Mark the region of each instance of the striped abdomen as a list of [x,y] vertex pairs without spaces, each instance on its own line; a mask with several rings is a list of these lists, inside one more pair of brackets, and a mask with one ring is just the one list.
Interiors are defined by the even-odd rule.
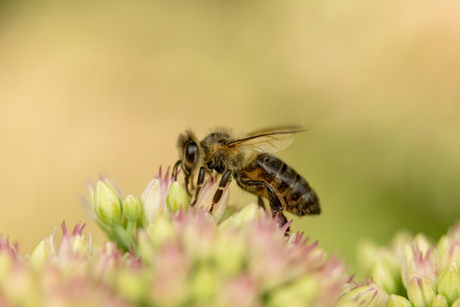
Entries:
[[[260,154],[248,165],[242,171],[247,179],[263,181],[267,183],[273,188],[282,204],[284,209],[290,212],[300,216],[312,214],[320,214],[319,200],[315,192],[310,186],[305,179],[298,174],[295,170],[276,157],[270,154]],[[246,189],[260,196],[267,197],[265,188],[260,187],[255,189]]]

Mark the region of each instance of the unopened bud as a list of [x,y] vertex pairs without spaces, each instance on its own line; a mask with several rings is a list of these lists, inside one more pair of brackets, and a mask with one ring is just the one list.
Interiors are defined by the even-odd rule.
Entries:
[[389,293],[394,293],[396,290],[396,282],[392,275],[391,269],[386,264],[381,258],[377,259],[373,267],[372,271],[372,275],[376,284],[380,285],[383,289]]
[[412,307],[411,303],[405,298],[401,296],[392,294],[394,295],[392,295],[390,296],[387,302],[387,303],[386,307]]
[[433,300],[436,294],[433,286],[431,282],[425,277],[420,278],[413,278],[409,285],[407,293],[410,300],[415,307],[422,307],[429,306]]
[[288,301],[290,306],[309,306],[317,297],[320,290],[319,281],[311,276],[306,276],[293,283],[279,289],[278,289],[271,294],[269,299],[268,306],[285,306]]
[[236,227],[241,227],[246,224],[251,222],[260,220],[260,219],[264,218],[265,214],[265,212],[256,204],[252,203],[242,208],[238,213],[234,214],[232,221],[233,225],[238,226]]
[[435,296],[430,306],[431,307],[448,307],[448,303],[446,297],[440,294],[439,294]]
[[205,266],[201,266],[196,272],[192,280],[191,285],[192,295],[199,301],[205,301],[213,299],[216,295],[218,291],[219,287],[219,280],[215,270],[210,269],[210,268]]
[[341,297],[339,306],[346,306],[345,302],[350,302],[351,301],[357,306],[370,306],[381,307],[386,306],[389,296],[384,290],[372,282],[370,285],[364,286],[359,287],[355,289]]
[[166,204],[169,210],[173,210],[171,211],[176,212],[182,207],[184,211],[188,209],[189,201],[188,195],[183,187],[179,182],[175,181],[170,187],[167,196],[166,200]]
[[38,270],[42,265],[48,258],[48,254],[46,246],[46,242],[42,241],[35,247],[31,255],[31,259],[30,261],[34,269]]
[[438,293],[445,296],[450,302],[454,302],[459,296],[460,292],[460,278],[459,273],[454,263],[452,263],[449,267],[444,270],[439,279],[438,284]]
[[70,246],[70,251],[71,253],[80,255],[84,256],[88,254],[88,248],[84,242],[81,236],[75,236]]
[[126,218],[127,219],[131,221],[136,221],[140,216],[142,211],[141,204],[140,200],[136,197],[132,195],[128,195],[123,201],[122,206],[123,204],[123,213]]
[[451,307],[460,307],[460,298],[458,298],[458,299],[454,301]]
[[95,188],[94,195],[94,205],[95,211],[100,220],[105,224],[109,226],[113,227],[120,224],[122,217],[122,207],[121,202],[119,198],[112,188],[106,183],[102,181],[98,181]]

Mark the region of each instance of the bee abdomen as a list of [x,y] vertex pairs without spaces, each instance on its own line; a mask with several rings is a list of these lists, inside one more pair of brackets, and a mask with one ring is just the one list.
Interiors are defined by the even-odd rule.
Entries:
[[297,174],[295,180],[288,190],[284,199],[286,203],[286,210],[300,216],[304,215],[319,214],[320,212],[319,200],[315,192],[306,181],[304,178]]
[[315,192],[304,178],[297,173],[294,169],[276,157],[268,154],[260,155],[261,159],[257,159],[261,162],[261,176],[276,192],[286,210],[300,216],[320,213],[319,200]]

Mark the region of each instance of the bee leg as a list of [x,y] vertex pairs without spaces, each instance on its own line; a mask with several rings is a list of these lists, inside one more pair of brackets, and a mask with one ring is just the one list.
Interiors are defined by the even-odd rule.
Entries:
[[215,192],[211,206],[208,212],[211,214],[212,214],[215,204],[220,200],[223,193],[223,190],[229,181],[230,181],[232,172],[230,171],[232,170],[227,170],[222,177],[219,183],[219,186],[217,191]]
[[178,160],[175,164],[173,168],[172,175],[171,174],[171,179],[174,179],[174,181],[177,181],[178,169],[178,168],[182,161],[180,160]]
[[[277,221],[280,227],[287,223],[287,219],[284,215],[283,212],[283,208],[280,201],[275,192],[271,186],[265,182],[261,181],[249,180],[243,180],[239,181],[244,185],[251,186],[264,186],[267,190],[267,192],[270,204],[270,208],[272,213],[273,218],[277,217]],[[286,232],[286,233],[289,232],[289,227]]]
[[194,180],[194,176],[193,173],[190,177],[191,185],[191,189],[194,190],[195,190]]
[[205,177],[205,171],[204,167],[201,167],[199,171],[198,179],[197,182],[197,186],[194,198],[191,204],[189,205],[193,208],[196,204],[198,197],[203,185]]
[[264,209],[264,211],[266,211],[263,200],[261,196],[258,196],[258,205],[259,207]]

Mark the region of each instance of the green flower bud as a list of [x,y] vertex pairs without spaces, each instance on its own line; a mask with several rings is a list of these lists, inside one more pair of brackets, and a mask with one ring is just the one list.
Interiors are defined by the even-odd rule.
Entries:
[[55,235],[56,227],[53,231],[53,234],[43,240],[36,246],[31,255],[30,259],[32,266],[35,270],[39,270],[46,261],[51,260],[56,260],[57,256],[54,243],[55,239]]
[[412,307],[411,303],[405,298],[401,296],[392,294],[394,295],[392,295],[390,296],[387,302],[387,303],[386,307]]
[[236,274],[240,271],[244,264],[245,245],[243,240],[232,232],[221,232],[221,236],[217,236],[215,244],[213,251],[214,260],[220,270],[230,275]]
[[6,276],[8,276],[8,274],[12,267],[12,262],[13,260],[8,253],[0,253],[0,282],[4,282]]
[[98,181],[95,188],[94,195],[94,207],[96,214],[103,223],[109,226],[113,227],[120,224],[122,217],[122,207],[121,202],[119,198],[112,188],[106,183],[102,181]]
[[451,307],[460,307],[460,298],[456,299],[458,300],[455,300]]
[[[340,298],[338,306],[342,307],[349,306],[373,306],[380,307],[385,306],[388,299],[388,294],[382,289],[373,283],[369,285],[359,287],[351,291],[344,295]],[[353,304],[349,304],[350,301]]]
[[375,263],[372,270],[372,275],[375,283],[379,285],[386,291],[389,293],[394,293],[396,290],[396,282],[392,275],[392,273],[391,269],[382,259],[378,258]]
[[42,240],[35,248],[32,253],[30,263],[31,261],[32,267],[36,270],[38,270],[48,258],[48,254],[46,246],[46,243]]
[[84,242],[81,236],[75,236],[70,246],[70,251],[72,254],[76,254],[84,256],[88,254],[88,248]]
[[152,260],[154,256],[155,252],[154,248],[151,243],[149,237],[147,233],[144,229],[141,229],[138,234],[138,239],[139,251],[140,255],[144,261],[148,264],[151,264]]
[[441,275],[438,282],[438,293],[444,295],[450,302],[454,302],[459,296],[460,292],[460,278],[459,273],[454,263],[452,263]]
[[117,278],[117,287],[119,292],[124,296],[133,301],[137,302],[141,302],[145,299],[145,295],[148,291],[148,282],[146,274],[141,274],[134,272],[122,272]]
[[177,236],[176,231],[171,222],[171,220],[163,216],[156,219],[154,224],[150,224],[147,228],[147,232],[151,241],[151,244],[156,248],[158,248],[167,242],[174,239]]
[[239,228],[255,220],[259,220],[265,216],[265,214],[264,210],[260,209],[258,205],[254,203],[252,203],[242,208],[238,213],[234,214],[233,218],[228,222],[230,222],[235,226]]
[[268,302],[268,306],[286,306],[286,304],[292,306],[308,306],[317,296],[320,288],[318,280],[312,276],[306,276],[294,283],[293,283],[274,291],[270,296]]
[[123,204],[123,213],[126,218],[130,221],[136,221],[140,216],[142,211],[141,207],[141,203],[139,199],[136,197],[132,195],[128,195],[123,201],[122,206]]
[[363,239],[358,242],[357,247],[356,258],[357,256],[357,262],[361,271],[363,275],[367,274],[372,268],[376,258],[377,258],[379,251],[378,245],[372,241],[368,239]]
[[429,306],[433,300],[436,294],[434,287],[430,281],[430,280],[425,277],[421,278],[413,278],[409,285],[407,292],[409,299],[413,305],[413,306],[418,307],[422,307]]
[[423,252],[423,255],[425,255],[426,251],[429,249],[432,244],[427,237],[423,234],[420,233],[416,235],[413,240],[413,243],[417,244],[419,250]]
[[189,198],[184,188],[183,187],[179,182],[175,181],[176,182],[172,183],[169,189],[166,199],[166,204],[168,209],[174,211],[172,212],[177,212],[181,207],[185,210],[187,210],[189,205]]
[[448,307],[448,303],[446,298],[442,295],[438,294],[439,295],[436,295],[431,304],[430,307]]
[[199,301],[205,301],[210,300],[217,294],[219,287],[219,279],[216,275],[216,271],[205,266],[201,266],[195,274],[195,275],[190,284],[192,289],[192,295]]

